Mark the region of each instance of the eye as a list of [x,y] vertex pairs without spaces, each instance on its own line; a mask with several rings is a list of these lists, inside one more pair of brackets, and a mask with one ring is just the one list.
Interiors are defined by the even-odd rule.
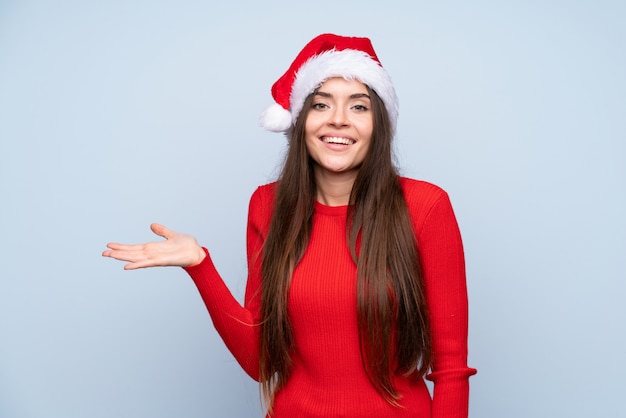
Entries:
[[311,108],[317,110],[322,110],[328,108],[328,107],[325,103],[317,102],[312,104]]
[[354,105],[352,108],[357,111],[362,112],[368,111],[370,109],[366,106],[361,104],[357,104],[358,105]]

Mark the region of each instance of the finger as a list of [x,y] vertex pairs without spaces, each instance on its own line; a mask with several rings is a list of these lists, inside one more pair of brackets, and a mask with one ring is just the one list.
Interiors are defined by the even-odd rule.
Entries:
[[123,251],[136,251],[140,250],[144,248],[145,244],[128,244],[112,243],[108,243],[107,246],[109,249]]
[[119,256],[120,253],[116,250],[109,249],[102,252],[102,256],[107,257],[118,259],[122,259]]
[[125,270],[132,270],[144,268],[155,267],[162,267],[163,265],[150,259],[128,263],[124,267]]
[[137,263],[130,263],[123,266],[124,270],[133,270],[143,268],[148,266],[142,266],[141,264]]
[[151,229],[155,234],[165,238],[168,239],[173,236],[175,232],[158,223],[152,223],[150,226]]
[[130,251],[108,250],[103,253],[104,257],[105,256],[119,260],[123,261],[134,262],[138,262],[151,259],[143,250]]

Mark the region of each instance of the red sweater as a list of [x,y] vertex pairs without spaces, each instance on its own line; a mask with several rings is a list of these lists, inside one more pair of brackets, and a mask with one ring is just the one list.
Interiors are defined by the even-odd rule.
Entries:
[[[357,322],[356,287],[356,267],[350,255],[346,239],[347,206],[331,207],[316,202],[311,238],[305,254],[294,271],[289,298],[288,309],[294,334],[293,371],[287,384],[276,396],[273,412],[273,418],[339,417],[370,418],[466,418],[468,413],[469,377],[477,371],[467,367],[467,297],[462,243],[456,220],[447,194],[437,186],[424,182],[400,178],[417,239],[424,277],[431,324],[434,364],[427,378],[435,383],[432,399],[423,380],[413,382],[402,376],[395,376],[394,384],[401,395],[401,408],[391,406],[374,389],[364,371],[360,355]],[[233,355],[248,374],[257,381],[259,374],[259,326],[261,272],[259,255],[270,224],[275,187],[274,183],[257,188],[251,198],[247,231],[248,275],[244,306],[240,305],[223,282],[208,255],[201,264],[186,268],[197,286],[218,332]]]

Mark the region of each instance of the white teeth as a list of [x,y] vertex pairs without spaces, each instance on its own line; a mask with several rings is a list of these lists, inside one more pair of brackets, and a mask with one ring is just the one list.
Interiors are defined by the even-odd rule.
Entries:
[[325,137],[321,140],[326,143],[341,144],[346,145],[350,145],[354,143],[354,141],[350,139],[346,138],[338,137]]

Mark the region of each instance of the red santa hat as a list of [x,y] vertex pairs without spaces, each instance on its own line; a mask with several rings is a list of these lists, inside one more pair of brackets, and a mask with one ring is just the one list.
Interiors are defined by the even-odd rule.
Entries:
[[261,126],[269,131],[280,132],[287,131],[295,122],[307,97],[326,80],[333,77],[342,77],[348,79],[356,79],[365,84],[375,91],[385,104],[394,133],[398,115],[398,100],[391,79],[382,66],[368,38],[347,37],[330,34],[322,34],[310,41],[297,56],[285,74],[274,83],[271,90],[275,102],[262,113],[260,120]]

